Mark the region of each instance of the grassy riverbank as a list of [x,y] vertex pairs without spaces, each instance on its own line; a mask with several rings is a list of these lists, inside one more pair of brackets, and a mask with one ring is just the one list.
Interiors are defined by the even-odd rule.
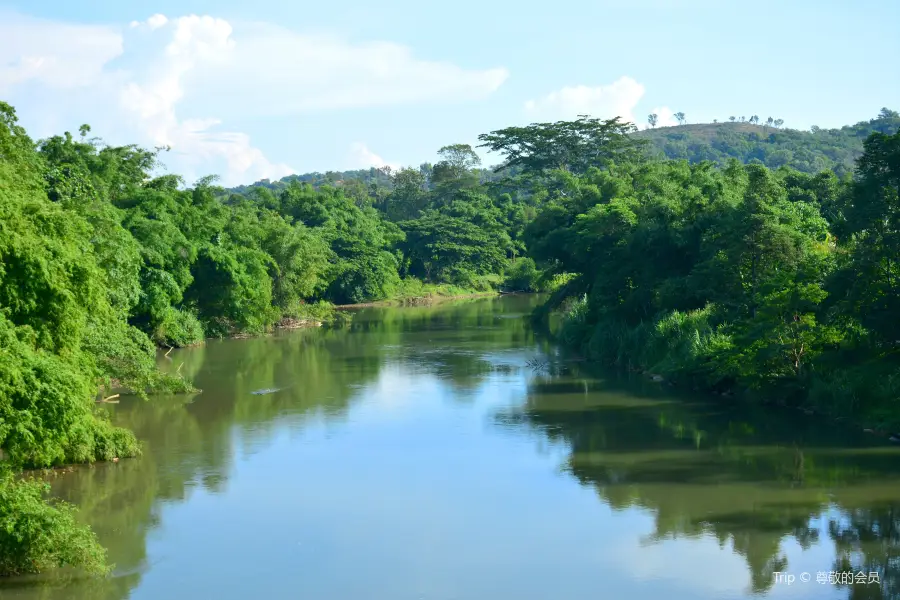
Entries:
[[468,287],[450,284],[429,284],[413,278],[403,280],[395,292],[390,298],[372,302],[338,305],[333,308],[337,309],[346,309],[381,306],[398,306],[432,304],[445,301],[479,297],[497,296],[500,292],[493,288],[498,283],[500,278],[496,278],[484,278],[482,284],[477,287]]

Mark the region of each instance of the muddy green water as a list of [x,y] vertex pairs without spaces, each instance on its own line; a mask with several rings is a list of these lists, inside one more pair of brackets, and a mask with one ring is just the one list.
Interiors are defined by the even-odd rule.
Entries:
[[[204,392],[192,398],[125,399],[113,409],[113,420],[134,430],[147,446],[144,458],[74,470],[53,480],[53,492],[79,506],[82,517],[96,529],[117,567],[113,577],[100,581],[60,574],[0,582],[2,599],[132,600],[570,600],[726,600],[748,598],[894,598],[898,596],[900,452],[879,440],[789,415],[747,411],[702,399],[677,397],[649,382],[626,383],[571,360],[530,331],[525,317],[537,299],[506,296],[424,308],[365,309],[347,329],[298,331],[257,339],[210,342],[206,347],[175,352],[162,365],[189,374]],[[847,573],[865,572],[866,583],[828,583],[828,572]]]

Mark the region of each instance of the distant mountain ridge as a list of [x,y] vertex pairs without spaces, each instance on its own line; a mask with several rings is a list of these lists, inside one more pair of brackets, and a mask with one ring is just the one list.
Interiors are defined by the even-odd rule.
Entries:
[[[772,169],[787,166],[809,174],[831,169],[841,176],[852,172],[857,158],[862,154],[864,140],[873,132],[890,134],[900,130],[900,113],[885,108],[873,119],[835,129],[822,129],[815,127],[807,131],[737,121],[729,122],[678,125],[641,130],[633,135],[649,142],[651,154],[661,158],[688,160],[692,163],[711,161],[722,164],[733,158],[745,163],[759,162]],[[367,169],[305,173],[286,176],[277,181],[265,179],[249,185],[237,186],[230,191],[245,193],[252,187],[266,187],[277,190],[293,181],[306,182],[317,188],[323,185],[343,185],[348,182],[387,189],[392,187],[389,171],[372,167]],[[484,178],[494,179],[490,169],[485,169]],[[431,166],[426,163],[421,166],[427,170]]]

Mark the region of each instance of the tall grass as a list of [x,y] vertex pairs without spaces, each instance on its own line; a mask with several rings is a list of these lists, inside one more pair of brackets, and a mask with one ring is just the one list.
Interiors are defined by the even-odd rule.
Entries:
[[563,304],[562,321],[558,335],[563,344],[582,348],[591,359],[608,365],[631,370],[651,371],[675,379],[690,379],[706,385],[716,385],[727,376],[725,364],[721,359],[732,346],[730,337],[712,324],[713,306],[687,312],[672,311],[653,320],[631,325],[612,319],[601,319],[593,326],[589,317],[589,303],[586,295]]

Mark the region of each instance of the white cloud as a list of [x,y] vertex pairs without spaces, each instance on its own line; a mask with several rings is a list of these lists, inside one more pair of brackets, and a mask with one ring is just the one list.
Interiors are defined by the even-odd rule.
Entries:
[[156,14],[147,19],[147,25],[152,29],[156,29],[165,25],[168,21],[167,16],[160,14]]
[[35,82],[56,90],[95,84],[102,74],[103,66],[123,52],[122,38],[115,30],[101,26],[72,25],[13,15],[0,11],[0,90],[0,95],[7,96],[13,86],[28,82]]
[[611,84],[591,87],[584,85],[565,87],[536,100],[529,100],[525,105],[525,112],[534,118],[551,119],[570,119],[582,114],[605,118],[611,118],[617,116],[633,121],[632,111],[645,93],[645,87],[632,78],[623,76]]
[[217,109],[229,110],[230,106],[222,106],[218,98],[241,98],[241,105],[254,106],[253,110],[270,114],[287,114],[302,111],[327,110],[404,104],[428,101],[458,101],[484,98],[500,87],[508,77],[507,69],[467,70],[447,62],[435,62],[416,59],[408,48],[389,42],[351,43],[338,37],[315,34],[300,34],[272,24],[245,25],[235,36],[236,44],[225,61],[217,67],[206,69],[195,85],[221,90],[222,94],[209,94]]
[[[270,161],[246,134],[223,129],[230,120],[328,110],[436,101],[459,101],[483,98],[497,89],[509,75],[505,69],[467,70],[453,64],[416,59],[408,48],[388,42],[351,43],[338,37],[296,33],[272,24],[233,24],[222,19],[194,15],[172,18],[157,14],[127,27],[73,25],[33,19],[12,13],[2,13],[0,23],[0,93],[19,108],[21,118],[41,136],[60,132],[52,128],[63,122],[68,129],[86,121],[111,142],[171,146],[173,151],[166,159],[173,171],[184,173],[190,179],[213,171],[222,174],[225,184],[237,183],[263,177],[276,178],[293,171],[287,165]],[[363,146],[353,149],[354,160],[365,165],[385,162]],[[58,88],[66,88],[66,98],[59,97]]]
[[[524,110],[529,118],[543,120],[566,120],[573,119],[580,115],[588,115],[599,118],[612,118],[618,116],[639,126],[646,121],[646,117],[637,117],[635,111],[645,92],[645,87],[633,78],[624,75],[611,84],[595,86],[581,85],[564,87],[536,100],[530,100],[525,103]],[[676,124],[671,110],[666,107],[658,107],[651,111],[659,116],[659,126]]]
[[664,106],[662,107],[657,107],[651,110],[649,114],[657,114],[657,127],[663,127],[674,126],[678,124],[673,112],[670,108]]
[[398,165],[389,163],[380,156],[372,151],[362,142],[355,142],[350,146],[349,157],[349,169],[364,169],[373,167],[378,168],[389,166],[393,170],[399,169]]

